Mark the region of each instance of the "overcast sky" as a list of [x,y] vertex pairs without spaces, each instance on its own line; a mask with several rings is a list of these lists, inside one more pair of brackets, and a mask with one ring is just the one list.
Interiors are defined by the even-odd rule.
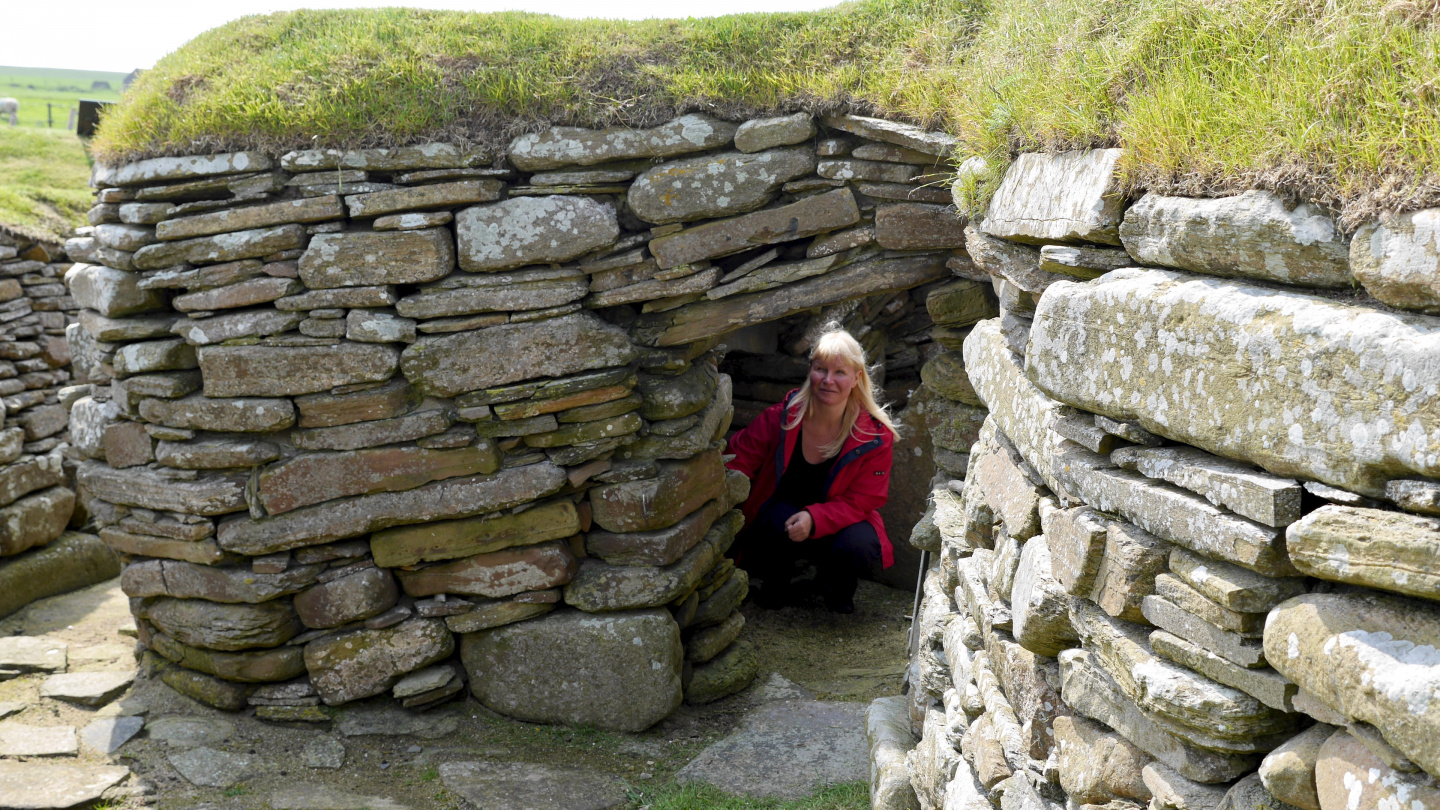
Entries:
[[404,0],[316,0],[309,2],[269,0],[0,0],[4,28],[8,33],[0,50],[0,65],[63,68],[124,72],[149,66],[199,33],[241,16],[302,8],[408,7],[478,11],[522,10],[571,17],[645,18],[649,17],[710,16],[741,12],[814,10],[837,4],[837,0],[706,0],[702,3],[678,3],[672,0],[430,0],[421,3]]

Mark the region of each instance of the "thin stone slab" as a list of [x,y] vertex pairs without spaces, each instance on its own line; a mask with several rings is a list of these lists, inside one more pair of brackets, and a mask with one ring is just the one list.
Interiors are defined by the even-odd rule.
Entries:
[[494,179],[474,179],[448,183],[438,183],[346,196],[345,201],[353,218],[369,218],[402,211],[416,211],[425,209],[450,207],[499,199],[504,183]]
[[360,807],[369,810],[416,810],[411,806],[391,798],[347,792],[326,785],[306,783],[280,787],[270,795],[267,806],[273,810],[353,810]]
[[598,612],[665,605],[693,590],[728,549],[744,520],[738,511],[731,510],[715,522],[703,538],[677,561],[667,566],[610,565],[595,558],[585,558],[565,591],[565,602],[583,610]]
[[120,573],[119,557],[95,535],[66,531],[59,538],[40,548],[0,560],[0,617],[7,616],[35,600],[80,589],[114,577]]
[[258,758],[244,754],[237,754],[204,747],[198,747],[167,755],[168,761],[185,780],[198,787],[226,788],[259,773],[262,765]]
[[137,270],[155,270],[181,264],[215,264],[265,256],[281,251],[302,248],[306,240],[305,226],[292,224],[149,245],[136,252],[133,261]]
[[11,721],[0,722],[0,757],[29,757],[74,756],[80,751],[74,726],[33,726]]
[[9,636],[0,638],[0,673],[6,673],[5,677],[34,672],[63,672],[68,664],[67,645],[63,642],[31,636]]
[[[517,278],[514,283],[491,285],[480,287],[428,287],[397,301],[396,310],[400,315],[411,318],[436,318],[488,312],[509,312],[550,308],[567,304],[585,297],[588,291],[587,280],[583,274],[576,273],[572,278],[523,283]],[[496,273],[502,277],[507,274]]]
[[1332,581],[1351,583],[1433,600],[1440,599],[1440,519],[1423,517],[1376,509],[1328,505],[1308,514],[1286,532],[1286,543],[1291,559],[1305,574]]
[[626,787],[618,778],[599,772],[519,762],[483,762],[448,762],[440,765],[439,774],[445,787],[478,807],[496,810],[605,810],[625,806],[628,800]]
[[1318,287],[1346,287],[1353,283],[1349,266],[1349,247],[1331,217],[1310,202],[1292,206],[1273,192],[1249,190],[1237,196],[1202,199],[1147,194],[1126,211],[1119,235],[1129,254],[1140,264],[1169,267],[1223,277],[1241,277]]
[[303,454],[268,467],[259,474],[255,494],[270,515],[275,515],[336,498],[410,489],[433,481],[460,476],[492,473],[499,469],[500,459],[495,446],[487,444],[453,449],[429,449],[417,447],[386,447],[331,453]]
[[395,347],[380,344],[341,343],[331,346],[288,347],[270,346],[205,346],[198,350],[200,367],[205,381],[205,393],[208,398],[284,396],[316,393],[340,386],[389,380],[399,368],[399,352]]
[[815,136],[816,129],[813,119],[808,113],[795,113],[794,115],[750,120],[740,124],[734,135],[734,147],[744,153],[752,153],[775,147],[806,142]]
[[273,166],[273,159],[264,152],[241,152],[153,158],[111,167],[100,165],[96,167],[95,183],[98,187],[121,186],[132,186],[248,172],[266,171]]
[[1234,565],[1202,557],[1182,548],[1171,549],[1169,564],[1171,572],[1193,588],[1218,604],[1237,612],[1264,613],[1287,599],[1305,592],[1306,584],[1304,578],[1276,578],[1266,577]]
[[180,318],[175,313],[164,313],[113,318],[105,316],[94,310],[82,309],[78,314],[80,326],[97,341],[124,341],[163,337],[170,333],[172,325]]
[[[388,568],[412,565],[418,562],[444,560],[496,551],[516,545],[525,545],[573,536],[581,530],[580,519],[574,504],[567,500],[560,500],[508,515],[494,515],[386,529],[373,534],[370,539],[370,547],[377,565]],[[593,546],[595,541],[593,533],[587,544]]]
[[638,130],[629,127],[597,130],[568,127],[553,127],[545,131],[520,136],[510,143],[507,154],[511,162],[522,171],[540,171],[575,165],[584,166],[635,158],[658,159],[718,148],[732,141],[737,126],[702,114],[687,114],[652,129]]
[[875,118],[851,115],[827,116],[823,120],[827,127],[855,134],[863,138],[885,142],[930,155],[941,157],[947,156],[959,143],[957,139],[944,133],[927,131],[912,125]]
[[214,344],[238,338],[270,336],[287,332],[297,327],[305,317],[303,313],[278,311],[273,309],[264,308],[255,310],[221,314],[209,318],[185,319],[176,322],[170,327],[170,331],[182,337],[188,343],[195,346]]
[[142,730],[146,724],[144,718],[137,716],[102,718],[94,720],[79,732],[79,738],[87,747],[104,754],[112,754]]
[[1120,245],[1118,230],[1123,212],[1123,199],[1116,170],[1122,149],[1099,149],[1055,154],[1027,153],[1019,155],[1007,171],[991,200],[980,229],[991,236],[1038,244],[1081,241]]
[[162,596],[170,596],[182,599],[199,599],[223,603],[261,603],[300,591],[312,584],[325,566],[318,564],[292,564],[280,573],[257,573],[248,565],[241,567],[218,567],[173,560],[147,560],[130,563],[122,572],[120,585],[126,595],[134,598]]
[[964,247],[965,243],[964,221],[952,206],[912,202],[905,202],[877,206],[875,214],[874,228],[875,240],[881,247],[893,250],[945,250]]
[[1134,470],[1150,478],[1159,478],[1202,495],[1212,503],[1269,526],[1284,527],[1300,519],[1302,487],[1296,481],[1268,475],[1249,466],[1213,455],[1193,447],[1125,447],[1112,453],[1111,460],[1123,469]]
[[229,476],[183,481],[178,481],[144,468],[116,470],[101,462],[87,461],[80,465],[77,475],[82,484],[92,495],[113,503],[164,511],[182,512],[197,515],[219,515],[246,509],[244,476]]
[[399,297],[394,286],[388,285],[379,286],[343,287],[310,291],[293,296],[288,296],[274,302],[275,308],[286,311],[304,311],[333,308],[367,308],[393,306]]
[[141,401],[139,411],[142,418],[149,422],[179,429],[266,433],[282,430],[296,424],[295,405],[288,399],[238,397],[232,398],[210,398],[198,393],[177,400],[147,399]]
[[1248,668],[1235,663],[1176,635],[1162,630],[1151,632],[1150,639],[1152,647],[1157,654],[1184,667],[1195,671],[1217,682],[1245,692],[1271,708],[1287,712],[1296,712],[1293,701],[1299,687],[1271,668]]
[[116,318],[164,308],[164,297],[159,291],[142,289],[139,285],[140,277],[136,274],[98,264],[75,263],[64,275],[65,283],[76,303],[85,309],[92,310],[105,318]]
[[454,414],[442,408],[428,408],[393,417],[351,422],[328,427],[321,427],[292,430],[290,438],[294,447],[301,450],[326,450],[345,451],[415,440],[441,433],[450,428],[454,420]]
[[298,270],[304,285],[313,290],[333,288],[422,283],[442,278],[455,267],[455,248],[448,228],[407,231],[358,231],[316,235],[299,261]]
[[543,590],[560,586],[569,582],[575,573],[578,563],[568,543],[560,540],[515,547],[473,556],[414,571],[398,571],[399,579],[406,593],[414,598],[439,594],[454,594],[501,598],[529,591]]
[[865,708],[862,704],[812,701],[781,701],[763,705],[747,715],[738,731],[706,749],[675,775],[678,782],[705,782],[730,793],[759,798],[800,799],[810,796],[818,786],[866,780],[870,771],[865,731]]
[[356,170],[380,172],[395,172],[482,166],[491,162],[492,156],[486,149],[466,148],[447,143],[431,142],[412,146],[348,150],[332,149],[297,150],[287,153],[280,158],[280,166],[289,172],[314,172],[330,170]]
[[165,220],[156,225],[155,238],[164,242],[293,223],[309,223],[344,218],[345,213],[339,197],[331,195],[294,200],[287,200]]
[[15,810],[67,810],[99,799],[105,791],[126,779],[130,773],[130,768],[122,766],[77,765],[56,765],[33,763],[0,762],[0,796],[4,796],[5,807]]
[[836,190],[772,209],[707,223],[652,240],[650,249],[660,268],[667,269],[679,265],[732,254],[761,245],[794,240],[856,224],[861,219],[853,194],[847,189]]
[[124,692],[134,680],[136,674],[132,671],[115,672],[87,672],[52,674],[41,684],[40,695],[88,706],[103,706]]
[[1154,625],[1174,634],[1242,667],[1255,668],[1266,666],[1267,661],[1261,642],[1256,638],[1249,638],[1213,625],[1161,596],[1150,595],[1143,598],[1142,610],[1146,619]]
[[460,268],[470,272],[486,272],[515,268],[527,265],[565,262],[615,242],[620,232],[613,204],[582,196],[550,195],[519,198],[467,208],[456,213],[454,221]]
[[362,629],[320,639],[306,645],[304,653],[305,666],[318,693],[326,705],[332,706],[383,693],[392,688],[405,673],[423,668],[449,657],[454,650],[454,637],[439,619],[411,619],[392,627],[378,630]]

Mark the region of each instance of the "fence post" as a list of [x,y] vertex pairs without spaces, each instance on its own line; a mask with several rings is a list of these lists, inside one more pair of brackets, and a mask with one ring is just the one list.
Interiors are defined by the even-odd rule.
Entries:
[[75,107],[70,108],[67,126],[67,131],[74,131],[76,127],[77,111]]
[[47,101],[47,128],[53,128],[52,104]]

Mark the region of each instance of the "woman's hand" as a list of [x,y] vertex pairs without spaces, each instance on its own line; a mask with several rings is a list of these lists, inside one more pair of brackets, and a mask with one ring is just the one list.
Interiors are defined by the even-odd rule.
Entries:
[[814,528],[814,520],[808,511],[801,510],[789,518],[784,525],[789,538],[794,542],[801,542],[809,538]]

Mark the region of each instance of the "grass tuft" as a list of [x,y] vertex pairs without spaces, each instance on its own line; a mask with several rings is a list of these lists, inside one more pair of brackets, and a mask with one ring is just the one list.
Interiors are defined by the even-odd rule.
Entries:
[[878,114],[948,131],[961,139],[959,159],[979,154],[1000,168],[1017,152],[1122,145],[1128,149],[1121,168],[1129,188],[1208,196],[1257,187],[1312,200],[1342,214],[1347,228],[1380,210],[1440,205],[1440,22],[1426,0],[860,0],[817,12],[645,21],[571,20],[514,12],[490,14],[394,9],[289,12],[243,18],[199,36],[144,73],[105,122],[95,148],[105,161],[240,148],[367,147],[443,140],[503,147],[514,135],[552,125],[649,127],[683,112],[706,111],[730,119],[797,110]]
[[72,133],[56,130],[0,126],[0,227],[31,239],[62,242],[75,227],[86,224],[85,213],[93,203],[92,191],[88,186],[90,170],[89,160],[79,139]]

